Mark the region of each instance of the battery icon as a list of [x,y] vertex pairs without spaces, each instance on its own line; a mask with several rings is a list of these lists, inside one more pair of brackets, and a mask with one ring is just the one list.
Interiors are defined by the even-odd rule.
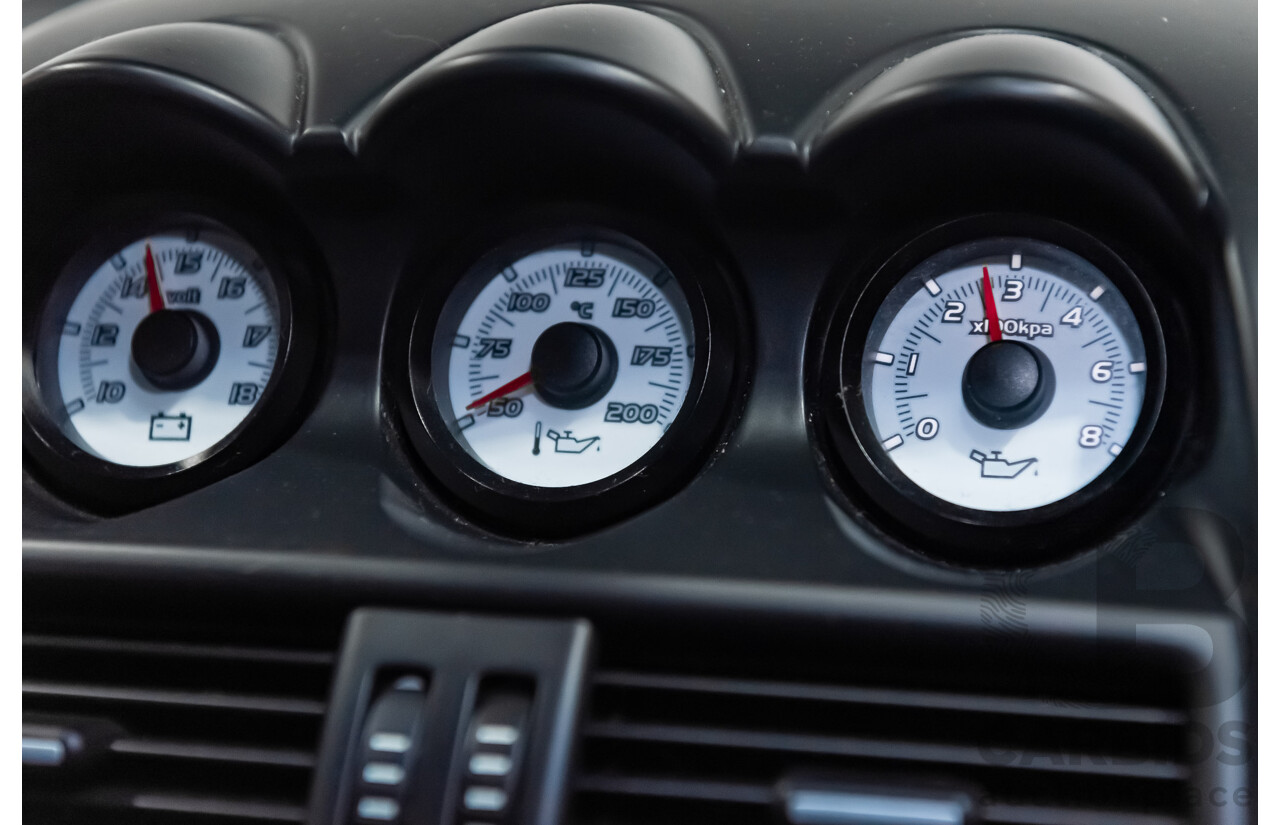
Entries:
[[150,441],[190,441],[192,418],[186,414],[170,415],[159,413],[150,418]]

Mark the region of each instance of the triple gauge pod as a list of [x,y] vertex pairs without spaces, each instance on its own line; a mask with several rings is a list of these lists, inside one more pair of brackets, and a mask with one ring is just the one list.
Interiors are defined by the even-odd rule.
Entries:
[[[1058,223],[985,216],[951,223],[918,237],[864,278],[848,277],[832,316],[816,320],[813,415],[819,442],[839,458],[837,484],[858,513],[987,557],[1065,545],[1113,503],[1151,434],[1164,392],[1164,338],[1150,300],[1127,264],[1097,240]],[[723,261],[678,235],[635,220],[585,222],[577,209],[502,226],[427,264],[424,275],[407,280],[409,317],[394,318],[386,369],[405,431],[428,472],[479,522],[515,536],[557,537],[607,525],[671,495],[699,470],[723,434],[744,364],[741,313]],[[306,358],[291,343],[315,321],[278,256],[221,223],[196,215],[162,215],[127,232],[109,233],[72,256],[46,299],[33,340],[27,418],[43,466],[80,480],[80,491],[106,480],[144,500],[157,484],[213,472],[219,455],[239,454],[281,414],[279,393],[296,400]]]
[[[1210,192],[1162,110],[1135,80],[1094,49],[1027,32],[957,32],[849,84],[825,109],[747,121],[753,107],[719,53],[670,15],[588,4],[521,14],[441,52],[343,124],[343,146],[296,140],[291,102],[269,144],[301,153],[283,165],[209,126],[273,108],[256,99],[190,123],[131,83],[109,101],[91,78],[32,99],[56,128],[28,141],[43,173],[86,197],[33,198],[24,288],[24,442],[32,475],[73,502],[101,514],[132,511],[221,481],[285,444],[296,448],[247,483],[290,484],[320,448],[359,462],[431,506],[411,517],[462,526],[470,546],[562,540],[612,528],[644,510],[705,526],[749,466],[754,493],[813,504],[827,497],[879,542],[955,561],[1012,566],[1093,547],[1136,518],[1166,486],[1174,444],[1211,390],[1215,319],[1188,317],[1217,247],[1196,235]],[[143,179],[123,181],[65,114],[93,112],[98,129],[114,129],[122,99],[135,104],[128,157],[148,158]],[[815,471],[761,479],[755,469],[780,454],[806,467],[812,447]],[[348,148],[359,162],[334,165],[330,188],[324,151]],[[381,487],[349,490],[381,519]],[[314,397],[327,442],[301,425]],[[286,81],[273,100],[294,101],[293,72],[258,73]],[[155,208],[125,208],[115,192],[142,192]],[[332,354],[340,387],[326,393],[321,365]],[[364,222],[353,210],[375,201],[388,218]],[[1166,345],[1179,368],[1166,405]],[[786,522],[795,508],[747,514]],[[163,194],[173,180],[186,181],[187,198]],[[332,285],[325,273],[325,255],[341,266]]]

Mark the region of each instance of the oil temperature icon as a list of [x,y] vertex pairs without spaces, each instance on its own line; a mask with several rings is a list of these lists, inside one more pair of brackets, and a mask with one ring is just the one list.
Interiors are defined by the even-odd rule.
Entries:
[[582,454],[590,447],[600,441],[600,437],[596,436],[581,439],[572,437],[570,430],[566,430],[562,433],[550,428],[546,434],[547,438],[555,444],[555,453]]
[[992,451],[989,456],[976,449],[971,451],[970,458],[980,464],[982,478],[1014,479],[1039,459],[1033,457],[1017,461],[1010,461],[1001,457],[1001,451]]
[[[595,436],[584,438],[576,438],[571,435],[572,431],[567,429],[562,433],[550,428],[546,432],[546,438],[554,444],[553,452],[562,454],[581,455],[589,448],[601,440],[599,436]],[[538,421],[535,426],[532,454],[536,456],[541,454],[541,442],[543,435],[542,421]]]

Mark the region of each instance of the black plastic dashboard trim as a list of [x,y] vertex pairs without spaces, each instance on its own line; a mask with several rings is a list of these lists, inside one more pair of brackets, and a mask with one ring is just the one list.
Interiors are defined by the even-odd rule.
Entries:
[[[378,325],[386,313],[348,303],[336,336],[341,352],[330,394],[281,450],[228,482],[124,518],[82,522],[45,506],[25,476],[24,621],[142,614],[158,625],[171,617],[157,606],[186,601],[212,625],[235,621],[251,603],[283,628],[305,632],[331,614],[376,603],[559,615],[592,612],[625,626],[711,627],[728,638],[772,625],[800,639],[822,635],[852,642],[877,633],[907,640],[934,634],[960,648],[981,638],[989,582],[1021,581],[926,565],[886,562],[886,537],[831,516],[805,438],[799,370],[808,338],[793,316],[814,309],[845,206],[866,207],[844,164],[855,147],[920,100],[954,90],[949,79],[911,85],[892,113],[832,132],[840,102],[890,66],[887,84],[938,41],[976,39],[969,27],[997,21],[1077,46],[1127,75],[1170,123],[1199,181],[1181,174],[1178,159],[1164,155],[1147,170],[1172,171],[1171,199],[1215,286],[1194,317],[1221,372],[1206,417],[1184,445],[1196,457],[1127,533],[1069,562],[1040,569],[1025,600],[1030,638],[1062,652],[1108,634],[1098,619],[1123,612],[1126,622],[1190,622],[1209,629],[1219,659],[1194,679],[1197,690],[1251,675],[1253,640],[1233,620],[1231,610],[1255,611],[1255,533],[1256,354],[1251,349],[1257,314],[1249,293],[1256,283],[1255,134],[1249,135],[1253,52],[1238,34],[1256,12],[1247,2],[1166,11],[1150,4],[958,2],[916,12],[898,3],[839,4],[814,4],[803,17],[783,4],[723,5],[685,0],[654,12],[678,27],[687,16],[715,80],[737,75],[722,98],[731,132],[694,111],[656,120],[705,166],[707,190],[727,185],[711,208],[728,224],[726,246],[741,256],[746,308],[759,335],[760,357],[745,410],[710,472],[652,511],[576,542],[528,547],[521,558],[484,556],[497,542],[456,528],[451,512],[402,477],[385,453],[375,411]],[[301,77],[299,110],[276,118],[206,75],[123,61],[60,62],[47,57],[117,30],[199,13],[274,25],[251,0],[208,0],[195,4],[90,1],[35,24],[23,37],[30,65],[25,94],[103,79],[109,89],[136,88],[262,148],[279,180],[310,185],[291,194],[337,262],[339,301],[365,288],[392,295],[386,273],[352,267],[370,248],[395,256],[400,238],[384,226],[409,219],[355,200],[365,246],[342,234],[333,201],[310,196],[336,182],[342,195],[395,179],[369,160],[381,153],[384,133],[354,131],[362,114],[396,102],[389,93],[455,44],[532,4],[511,0],[482,4],[383,3],[384,16],[350,16],[350,5],[334,0],[278,9]],[[570,53],[534,58],[518,48],[482,53],[441,74],[431,99],[462,95],[451,74],[501,83],[532,64],[551,69],[560,90],[604,100],[613,79],[632,85],[618,108],[668,105],[671,90],[619,62]],[[1218,593],[1206,583],[1185,591],[1146,591],[1124,578],[1143,558],[1161,569],[1240,550],[1241,593]],[[1007,72],[983,79],[973,102],[1009,101],[1027,92],[1065,95],[1076,129],[1087,132],[1104,122],[1087,111],[1098,101],[1055,82]],[[1220,513],[1241,548],[1168,526],[1193,506]],[[1250,787],[1252,763],[1228,767],[1208,758],[1194,767],[1196,786]],[[1209,727],[1256,718],[1251,686],[1231,699],[1196,711]],[[405,526],[380,498],[389,486],[414,506],[417,532]],[[1150,652],[1190,663],[1196,656],[1188,640],[1154,640]],[[1098,595],[1117,573],[1133,590]],[[1223,811],[1224,821],[1245,821],[1249,809]],[[1160,607],[1109,607],[1111,597]]]
[[[27,71],[23,77],[23,97],[49,94],[49,90],[87,88],[107,83],[136,92],[143,90],[168,94],[217,112],[258,136],[282,156],[290,153],[295,136],[300,132],[306,96],[304,76],[296,54],[283,40],[265,32],[236,25],[213,23],[172,23],[125,32],[86,44]],[[171,37],[184,45],[175,50]]]
[[[854,151],[841,143],[857,140],[859,130],[946,104],[951,111],[955,104],[1030,107],[1068,117],[1088,116],[1104,127],[1097,132],[1114,141],[1150,171],[1153,182],[1177,182],[1186,206],[1195,211],[1205,206],[1209,196],[1205,176],[1170,123],[1170,114],[1160,109],[1134,79],[1103,58],[1065,39],[1034,32],[1005,30],[959,33],[954,39],[920,50],[851,93],[843,106],[831,115],[812,137],[809,151],[817,164],[828,155]],[[1159,161],[1145,161],[1154,148]]]
[[352,150],[361,156],[377,146],[380,133],[394,132],[398,121],[455,96],[466,96],[470,85],[498,78],[523,85],[533,78],[542,85],[569,84],[605,91],[609,97],[628,101],[687,137],[695,151],[710,165],[723,167],[732,159],[743,130],[732,119],[725,92],[718,87],[717,71],[700,45],[686,32],[667,20],[644,11],[619,6],[585,3],[568,8],[556,7],[527,12],[480,31],[436,55],[375,100],[348,125]]

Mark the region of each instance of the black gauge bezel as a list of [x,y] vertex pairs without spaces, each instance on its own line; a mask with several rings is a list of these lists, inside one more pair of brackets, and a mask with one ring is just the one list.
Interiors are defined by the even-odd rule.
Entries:
[[[821,416],[815,427],[816,448],[835,454],[833,479],[847,505],[871,517],[890,535],[898,535],[924,555],[974,566],[1023,566],[1042,563],[1074,553],[1134,518],[1154,496],[1173,445],[1160,443],[1157,426],[1166,398],[1166,340],[1152,301],[1131,267],[1105,244],[1077,228],[1050,219],[1027,216],[983,215],[954,220],[921,234],[890,255],[868,279],[850,280],[830,319],[829,338],[819,347],[817,393],[809,399]],[[935,255],[963,244],[1000,238],[1025,238],[1059,246],[1085,259],[1111,280],[1133,311],[1146,348],[1147,384],[1137,423],[1121,454],[1095,479],[1071,495],[1041,507],[1016,511],[986,511],[959,506],[924,491],[897,468],[879,443],[867,419],[862,392],[863,349],[875,315],[894,287],[919,265]]]
[[[278,445],[300,419],[322,357],[318,328],[322,302],[317,257],[307,254],[300,230],[262,210],[228,208],[219,202],[185,194],[157,192],[118,198],[105,208],[90,210],[54,234],[51,251],[24,266],[23,381],[24,455],[39,481],[70,502],[102,515],[117,515],[184,495],[252,464]],[[114,464],[87,451],[68,432],[50,400],[58,395],[57,387],[45,386],[55,378],[39,342],[56,325],[49,314],[66,310],[93,271],[114,253],[148,234],[193,229],[223,232],[253,250],[261,267],[245,262],[268,278],[278,304],[279,342],[274,371],[254,408],[236,428],[209,448],[177,463],[139,467]]]
[[[415,311],[404,334],[388,336],[389,391],[396,397],[402,423],[415,450],[430,475],[442,485],[461,511],[482,528],[525,541],[565,539],[595,530],[650,507],[685,485],[702,468],[723,436],[741,365],[738,302],[722,257],[711,254],[703,245],[647,218],[593,205],[553,205],[484,222],[488,227],[432,261],[411,267],[405,280],[416,285],[409,306]],[[512,481],[483,466],[454,436],[439,410],[432,376],[433,340],[453,292],[481,266],[496,261],[509,263],[546,247],[586,240],[611,243],[647,252],[668,267],[689,305],[695,352],[688,393],[665,435],[641,458],[611,476],[589,484],[559,488],[540,488]]]

